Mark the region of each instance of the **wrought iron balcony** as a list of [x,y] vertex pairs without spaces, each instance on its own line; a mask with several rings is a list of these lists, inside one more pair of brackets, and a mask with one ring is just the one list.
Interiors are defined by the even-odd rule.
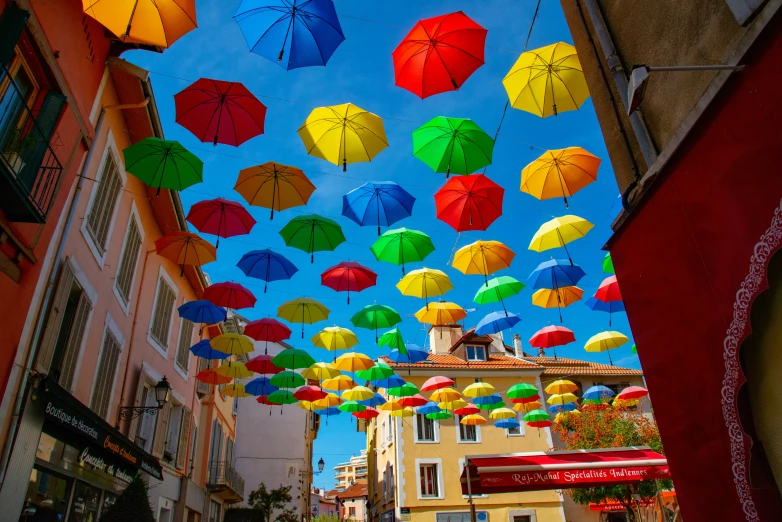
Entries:
[[243,477],[226,461],[209,461],[208,477],[206,486],[209,493],[220,495],[226,503],[230,503],[241,502],[244,498],[244,489],[245,483]]
[[[0,86],[5,85],[4,91],[0,89],[0,206],[9,221],[41,223],[45,222],[52,205],[58,184],[63,168],[50,145],[51,132],[46,133],[28,105],[27,100],[14,81],[9,81],[10,77],[6,69],[0,67]],[[59,115],[60,104],[55,114],[46,114],[54,121],[47,121],[47,126],[53,130]],[[55,93],[48,96],[62,96]]]

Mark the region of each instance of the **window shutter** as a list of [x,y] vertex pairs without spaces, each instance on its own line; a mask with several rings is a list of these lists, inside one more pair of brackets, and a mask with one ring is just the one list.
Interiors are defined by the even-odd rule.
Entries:
[[129,304],[131,293],[131,286],[136,268],[141,244],[141,237],[136,219],[131,215],[126,235],[125,245],[115,281],[116,287],[125,304]]
[[[129,406],[141,406],[141,404],[145,383],[147,379],[147,374],[142,367],[140,371],[137,385],[135,398],[133,403]],[[131,422],[128,432],[128,437],[135,443],[141,417],[136,417]],[[120,403],[120,407],[125,406]]]
[[157,420],[152,447],[151,454],[158,458],[162,457],[165,445],[165,441],[167,433],[169,418],[171,410],[170,402],[164,405],[157,413],[158,418]]
[[[64,106],[66,102],[66,97],[62,94],[57,92],[49,91],[45,97],[36,119],[38,126],[42,133],[47,144],[51,139],[55,130]],[[35,150],[40,150],[41,158],[45,152],[45,147],[40,147]],[[34,164],[39,164],[39,160]]]
[[22,34],[30,15],[28,11],[21,9],[14,4],[10,4],[5,7],[0,18],[0,66],[8,67],[13,56],[15,46]]
[[151,335],[160,346],[166,349],[168,348],[168,341],[171,319],[171,315],[175,297],[173,290],[168,285],[163,278],[159,278],[158,289],[155,309],[153,315],[151,329]]
[[180,427],[179,439],[177,449],[176,464],[176,468],[180,470],[184,470],[187,460],[188,444],[188,437],[190,432],[191,414],[191,410],[186,407],[183,407],[182,416]]
[[[52,302],[43,336],[39,348],[36,365],[37,371],[45,374],[49,372],[56,342],[62,322],[62,318],[74,280],[74,274],[68,258],[66,258],[63,264],[61,271],[58,285]],[[12,8],[7,7],[6,11]]]
[[90,407],[96,414],[103,418],[107,417],[109,406],[109,402],[114,385],[115,374],[120,354],[120,344],[110,330],[107,328],[105,333],[101,356],[96,375]]
[[178,342],[177,358],[176,359],[177,364],[186,374],[188,371],[190,350],[189,350],[194,326],[192,322],[186,319],[182,319],[182,323],[180,331],[180,336]]
[[92,203],[87,219],[87,229],[96,247],[103,253],[105,252],[110,223],[112,218],[121,186],[121,179],[111,151],[108,149],[102,173],[97,183],[97,191]]
[[92,309],[91,303],[83,289],[74,316],[71,331],[68,337],[63,356],[59,381],[60,386],[70,391],[73,383],[74,376],[80,353],[80,349],[85,331],[87,321]]

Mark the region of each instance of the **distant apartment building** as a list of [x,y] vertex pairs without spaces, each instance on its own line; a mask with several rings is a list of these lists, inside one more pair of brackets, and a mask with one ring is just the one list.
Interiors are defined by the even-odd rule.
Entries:
[[366,450],[361,450],[359,456],[352,456],[348,462],[341,463],[334,467],[335,473],[335,490],[344,490],[348,488],[352,485],[361,481],[366,481],[367,477],[367,459]]

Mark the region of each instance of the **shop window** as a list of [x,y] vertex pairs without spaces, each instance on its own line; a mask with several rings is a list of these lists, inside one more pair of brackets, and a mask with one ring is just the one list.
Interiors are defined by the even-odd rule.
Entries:
[[24,506],[20,520],[63,520],[65,516],[67,507],[67,498],[70,487],[68,480],[36,468],[31,473]]
[[91,522],[97,520],[101,490],[90,486],[84,483],[77,481],[75,485],[68,518],[69,522]]

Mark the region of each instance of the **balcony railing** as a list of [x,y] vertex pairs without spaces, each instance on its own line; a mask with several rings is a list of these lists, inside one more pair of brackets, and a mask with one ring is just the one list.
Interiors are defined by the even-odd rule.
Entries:
[[[0,91],[0,205],[10,221],[44,223],[51,207],[63,168],[50,145],[50,136],[44,132],[32,111],[27,105],[25,96],[14,81],[10,81],[10,76],[5,68],[0,68],[0,85],[6,84],[4,92]],[[53,130],[55,121],[50,123]]]
[[244,489],[245,483],[243,477],[226,461],[210,461],[209,464],[207,484],[207,490],[213,493],[223,493],[225,502],[241,502],[244,498]]

